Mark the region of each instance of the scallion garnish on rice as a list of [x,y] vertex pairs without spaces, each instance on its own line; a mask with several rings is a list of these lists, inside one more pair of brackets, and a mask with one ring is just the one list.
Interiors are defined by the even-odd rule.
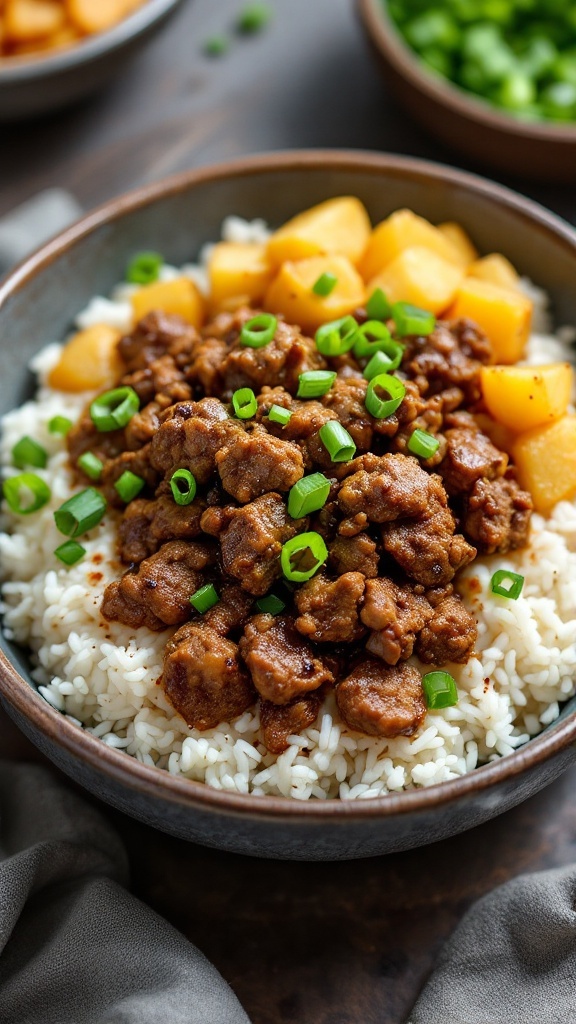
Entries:
[[524,576],[508,570],[501,569],[496,571],[492,576],[490,588],[491,592],[499,596],[514,600],[517,600],[522,591],[524,583]]
[[51,494],[50,487],[40,477],[33,473],[25,472],[4,480],[3,489],[4,496],[11,510],[17,514],[26,515],[36,512],[50,500]]
[[45,468],[48,460],[48,454],[44,448],[34,439],[25,434],[12,448],[12,457],[13,465],[23,469],[28,466],[38,468]]
[[75,537],[87,532],[98,524],[104,516],[107,506],[106,501],[99,491],[89,487],[75,495],[63,503],[61,507],[54,512],[54,517],[58,530],[66,536]]
[[73,424],[71,420],[68,417],[57,415],[48,420],[48,429],[49,433],[56,435],[66,436]]
[[422,686],[427,707],[431,710],[446,708],[457,704],[458,698],[456,683],[454,679],[448,672],[442,671],[433,671],[425,675],[422,679]]
[[86,549],[80,544],[73,540],[68,540],[54,550],[54,555],[67,566],[71,566],[81,559],[86,554]]

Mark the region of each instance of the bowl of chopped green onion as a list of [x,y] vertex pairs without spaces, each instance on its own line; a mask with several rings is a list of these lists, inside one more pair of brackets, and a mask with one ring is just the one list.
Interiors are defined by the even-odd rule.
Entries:
[[357,0],[359,14],[384,76],[411,114],[442,141],[483,165],[542,181],[572,181],[576,172],[576,5],[560,0],[460,0]]

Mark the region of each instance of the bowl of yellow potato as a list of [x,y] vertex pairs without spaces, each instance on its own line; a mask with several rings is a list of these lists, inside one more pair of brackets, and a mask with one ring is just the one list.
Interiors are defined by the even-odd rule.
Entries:
[[6,0],[0,7],[0,119],[6,121],[39,115],[75,102],[95,92],[109,81],[143,45],[177,5],[180,0]]

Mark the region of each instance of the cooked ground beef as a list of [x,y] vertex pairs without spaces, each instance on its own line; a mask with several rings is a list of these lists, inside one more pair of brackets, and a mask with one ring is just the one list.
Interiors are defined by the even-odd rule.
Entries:
[[494,446],[488,437],[480,431],[457,428],[447,430],[445,435],[446,445],[446,453],[439,469],[448,493],[452,495],[469,492],[479,479],[492,480],[504,474],[508,463],[508,456]]
[[480,397],[480,373],[482,365],[490,361],[491,353],[490,343],[481,330],[470,321],[462,320],[450,325],[440,321],[433,332],[426,337],[414,337],[410,339],[403,359],[402,368],[417,384],[423,394],[434,393],[456,386],[462,389],[468,403],[476,402]]
[[326,362],[317,349],[313,339],[303,336],[297,326],[290,325],[279,319],[274,338],[268,345],[257,348],[240,345],[239,334],[243,323],[258,313],[252,310],[239,310],[232,318],[233,326],[229,329],[237,335],[220,369],[225,391],[230,394],[239,388],[247,386],[259,391],[266,385],[272,387],[280,385],[292,394],[296,394],[301,373],[311,370],[325,368]]
[[476,621],[457,596],[448,596],[436,606],[432,615],[420,631],[416,644],[416,652],[421,661],[428,664],[442,665],[448,662],[465,663],[469,659],[477,639]]
[[399,454],[386,454],[380,458],[372,471],[361,470],[346,478],[341,486],[338,497],[341,510],[348,515],[363,512],[371,522],[386,523],[402,518],[419,516],[425,512],[429,503],[430,475],[421,468],[416,458]]
[[422,723],[426,710],[420,674],[416,669],[405,664],[397,667],[385,667],[382,662],[374,659],[365,659],[336,687],[336,699],[341,716],[349,727],[371,735],[393,738],[401,735],[411,736]]
[[329,566],[337,575],[350,572],[359,572],[367,578],[377,577],[378,573],[379,555],[377,544],[368,534],[361,532],[351,537],[337,536],[329,547]]
[[203,498],[198,498],[190,505],[177,505],[172,496],[162,495],[154,500],[138,499],[132,500],[126,508],[119,526],[120,555],[125,563],[137,563],[157,551],[162,544],[170,540],[190,540],[200,535],[201,531],[200,523],[206,504]]
[[160,311],[153,311],[145,316],[135,327],[133,331],[121,339],[118,347],[121,357],[126,365],[127,371],[131,373],[146,369],[157,360],[167,354],[172,356],[182,363],[182,356],[189,357],[199,339],[197,330],[178,316],[166,314]]
[[322,702],[322,694],[317,691],[313,691],[296,698],[286,705],[280,705],[261,699],[260,704],[260,721],[262,738],[266,747],[271,753],[280,754],[288,747],[288,738],[292,735],[298,735],[316,721]]
[[482,478],[476,481],[470,493],[466,495],[463,528],[465,533],[481,552],[488,554],[503,553],[524,546],[528,543],[533,502],[530,495],[521,489],[515,479],[500,478],[491,480]]
[[224,489],[240,503],[244,504],[270,491],[287,492],[304,474],[304,466],[301,452],[296,445],[270,435],[262,428],[256,428],[250,432],[236,433],[216,454],[216,464]]
[[192,472],[198,484],[206,484],[216,469],[216,455],[224,445],[244,430],[238,421],[230,418],[224,405],[216,398],[205,398],[198,402],[179,403],[171,408],[151,441],[150,460],[153,467],[169,479],[176,469],[185,468]]
[[368,651],[392,665],[411,656],[417,635],[433,615],[433,610],[426,598],[409,585],[400,586],[388,578],[366,580],[365,598],[360,617],[363,623],[373,631],[366,645]]
[[295,623],[297,630],[303,635],[316,642],[330,642],[334,643],[351,642],[360,638],[366,632],[358,618],[358,609],[364,595],[365,577],[359,572],[350,572],[341,575],[332,581],[319,574],[303,585],[295,594],[295,602],[299,615]]
[[313,649],[296,630],[294,620],[288,616],[273,617],[267,614],[260,614],[253,617],[245,628],[244,635],[240,642],[240,652],[250,671],[254,685],[261,697],[275,704],[286,704],[300,695],[319,688],[322,684],[334,682],[334,677],[320,658],[316,656]]

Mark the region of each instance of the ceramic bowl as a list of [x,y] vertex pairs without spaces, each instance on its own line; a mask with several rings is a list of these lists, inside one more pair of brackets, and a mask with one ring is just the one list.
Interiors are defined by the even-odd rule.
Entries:
[[181,0],[147,0],[143,5],[108,31],[90,36],[67,48],[23,57],[0,59],[0,121],[11,121],[43,114],[68,105],[96,92],[124,68],[126,64],[147,42]]
[[425,129],[453,149],[464,154],[474,162],[474,166],[493,168],[524,178],[548,182],[574,182],[576,174],[576,124],[568,124],[521,121],[491,106],[428,70],[404,41],[388,14],[384,0],[355,0],[360,19],[383,76],[409,112]]
[[[33,381],[26,367],[33,354],[46,343],[67,334],[74,316],[95,292],[105,295],[120,278],[133,251],[154,247],[177,265],[194,258],[203,243],[218,238],[223,217],[232,212],[246,218],[263,217],[276,226],[295,213],[330,196],[349,193],[360,197],[376,222],[398,207],[409,207],[435,222],[454,220],[462,223],[482,251],[502,250],[523,273],[549,291],[557,323],[576,323],[576,231],[534,203],[485,180],[449,168],[410,159],[369,154],[321,151],[258,156],[221,166],[195,170],[116,199],[92,213],[28,258],[0,286],[0,416],[30,396]],[[33,688],[26,652],[3,639],[0,660],[0,696],[2,704],[27,736],[59,767],[97,796],[127,813],[171,834],[216,847],[257,856],[313,860],[358,858],[405,849],[435,841],[481,823],[532,795],[557,777],[576,757],[576,714],[571,703],[551,727],[517,751],[456,780],[369,800],[303,802],[226,793],[146,765],[97,739],[54,710]]]

